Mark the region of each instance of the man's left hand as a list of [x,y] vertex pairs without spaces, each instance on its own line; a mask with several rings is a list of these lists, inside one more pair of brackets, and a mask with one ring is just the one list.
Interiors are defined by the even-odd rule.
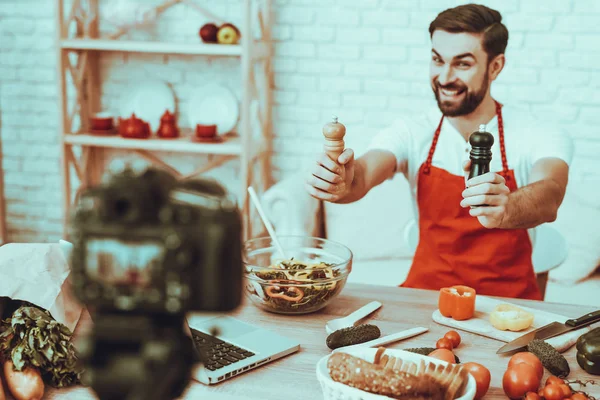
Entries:
[[470,168],[470,160],[463,163],[463,168],[465,172],[466,189],[462,193],[463,199],[460,204],[463,208],[474,206],[469,212],[471,216],[477,217],[480,223],[485,227],[489,229],[500,227],[504,217],[510,189],[505,185],[505,180],[501,175],[491,172],[478,176],[468,180],[468,176]]

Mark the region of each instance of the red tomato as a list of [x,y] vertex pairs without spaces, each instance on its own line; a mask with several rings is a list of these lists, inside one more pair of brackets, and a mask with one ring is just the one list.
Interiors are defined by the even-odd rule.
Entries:
[[440,338],[436,343],[436,349],[446,349],[451,350],[453,349],[453,345],[451,341],[445,338]]
[[502,384],[505,394],[512,399],[518,399],[525,395],[528,392],[535,392],[538,390],[540,383],[536,370],[530,365],[526,363],[519,363],[507,369],[503,376]]
[[557,377],[552,375],[553,376],[549,376],[546,381],[545,386],[552,384],[560,385],[565,383],[563,379]]
[[463,363],[462,368],[467,370],[474,378],[476,382],[476,392],[475,399],[479,399],[484,396],[487,392],[490,386],[491,376],[490,372],[487,368],[480,364],[472,362],[468,362],[464,364]]
[[524,400],[540,400],[541,398],[539,394],[534,392],[527,392],[524,398]]
[[455,362],[455,358],[454,354],[451,350],[445,349],[437,349],[427,355],[434,358],[435,358],[454,364]]
[[573,394],[571,397],[572,400],[588,400],[588,397],[583,393],[580,392]]
[[461,337],[458,332],[457,332],[453,330],[447,332],[444,336],[444,337],[452,342],[453,348],[457,348],[460,345],[461,341]]
[[560,387],[563,394],[563,397],[570,397],[572,394],[571,387],[566,384],[560,384],[559,387]]
[[540,381],[543,377],[544,372],[544,368],[539,358],[532,353],[528,352],[519,352],[512,356],[508,364],[508,369],[515,365],[521,363],[525,363],[531,365],[535,370]]
[[564,381],[557,376],[551,375],[546,380],[546,384],[543,386],[554,385],[561,385],[566,382]]
[[560,386],[555,384],[550,384],[544,387],[544,396],[545,400],[562,400],[564,396]]

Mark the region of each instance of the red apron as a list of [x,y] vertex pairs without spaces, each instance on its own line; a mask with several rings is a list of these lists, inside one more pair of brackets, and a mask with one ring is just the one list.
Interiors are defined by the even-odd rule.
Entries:
[[[475,289],[478,294],[516,298],[542,300],[532,263],[532,245],[526,229],[489,229],[482,226],[476,217],[471,216],[468,208],[461,207],[462,193],[465,188],[464,176],[456,176],[431,164],[444,119],[443,115],[432,142],[427,160],[420,166],[418,178],[417,198],[419,214],[419,241],[407,279],[401,286],[408,287],[438,290],[443,287],[455,285],[466,285]],[[513,169],[509,171],[505,153],[503,124],[500,104],[496,103],[496,107],[503,171],[498,173],[506,179],[506,186],[513,192],[517,187]]]

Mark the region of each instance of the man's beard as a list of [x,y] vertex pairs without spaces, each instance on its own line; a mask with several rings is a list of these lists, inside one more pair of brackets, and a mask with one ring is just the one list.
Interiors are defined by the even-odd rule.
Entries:
[[[452,117],[467,115],[473,112],[482,102],[487,92],[489,81],[486,70],[485,76],[479,91],[475,92],[469,91],[467,87],[461,84],[453,84],[442,87],[437,80],[434,83],[434,88],[432,88],[439,108],[445,116]],[[440,101],[440,88],[459,91],[463,90],[466,91],[465,96],[462,101],[458,103],[445,101],[447,102]]]

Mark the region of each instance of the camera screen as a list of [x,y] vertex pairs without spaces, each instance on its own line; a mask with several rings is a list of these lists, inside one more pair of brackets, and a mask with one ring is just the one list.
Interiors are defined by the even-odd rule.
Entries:
[[117,286],[124,286],[145,288],[151,286],[153,271],[159,270],[164,254],[164,249],[159,243],[147,242],[136,242],[112,239],[92,239],[87,242],[86,270],[89,277],[101,282]]

